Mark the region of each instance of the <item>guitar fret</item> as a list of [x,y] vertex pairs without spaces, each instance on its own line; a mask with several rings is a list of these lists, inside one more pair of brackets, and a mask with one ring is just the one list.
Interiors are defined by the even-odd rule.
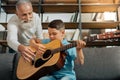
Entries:
[[120,32],[116,32],[113,34],[117,35],[120,34]]
[[91,36],[84,39],[85,42],[91,42],[98,39],[96,34],[95,36]]
[[61,48],[57,48],[52,50],[52,54],[63,51],[70,48],[78,46],[77,45],[77,43],[75,42],[72,43],[67,45],[62,46]]

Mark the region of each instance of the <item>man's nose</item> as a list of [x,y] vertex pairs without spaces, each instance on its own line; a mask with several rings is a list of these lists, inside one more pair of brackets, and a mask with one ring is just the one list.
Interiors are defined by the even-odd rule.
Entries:
[[31,17],[32,16],[28,15],[26,17],[27,22],[31,21]]

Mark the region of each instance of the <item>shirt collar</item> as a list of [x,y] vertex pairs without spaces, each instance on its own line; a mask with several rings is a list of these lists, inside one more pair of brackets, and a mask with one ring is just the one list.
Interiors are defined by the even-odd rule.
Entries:
[[69,42],[65,39],[63,39],[62,42],[62,44],[67,44]]

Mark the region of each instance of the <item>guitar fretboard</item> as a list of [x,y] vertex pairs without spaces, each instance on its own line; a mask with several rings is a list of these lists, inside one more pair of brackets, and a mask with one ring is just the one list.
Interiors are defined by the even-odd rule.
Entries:
[[[62,51],[66,50],[70,48],[75,47],[77,46],[77,42],[75,41],[70,44],[66,45],[65,45],[59,48],[54,49],[52,50],[52,54]],[[86,42],[90,42],[93,41],[97,39],[97,34],[96,36],[92,36],[91,38],[91,36],[83,40]]]
[[65,45],[59,48],[57,48],[53,50],[52,49],[52,54],[66,50],[73,47],[76,47],[77,45],[76,41],[74,42],[70,43],[72,44]]
[[98,39],[97,36],[97,35],[93,36],[90,36],[83,39],[86,43],[89,42],[91,42]]

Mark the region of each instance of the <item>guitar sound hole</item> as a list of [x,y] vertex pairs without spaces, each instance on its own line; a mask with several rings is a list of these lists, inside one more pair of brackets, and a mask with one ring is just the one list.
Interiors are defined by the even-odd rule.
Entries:
[[36,59],[35,66],[36,67],[38,67],[42,65],[46,62],[46,60],[38,59],[37,61]]
[[48,58],[51,54],[51,50],[45,50],[47,51],[43,54],[43,58]]
[[[38,58],[40,59],[37,59],[35,63],[35,67],[38,67],[42,65],[46,62],[51,58],[51,50],[46,50],[46,51],[43,55],[43,57],[44,59]],[[49,58],[45,60],[44,60],[45,58]]]

